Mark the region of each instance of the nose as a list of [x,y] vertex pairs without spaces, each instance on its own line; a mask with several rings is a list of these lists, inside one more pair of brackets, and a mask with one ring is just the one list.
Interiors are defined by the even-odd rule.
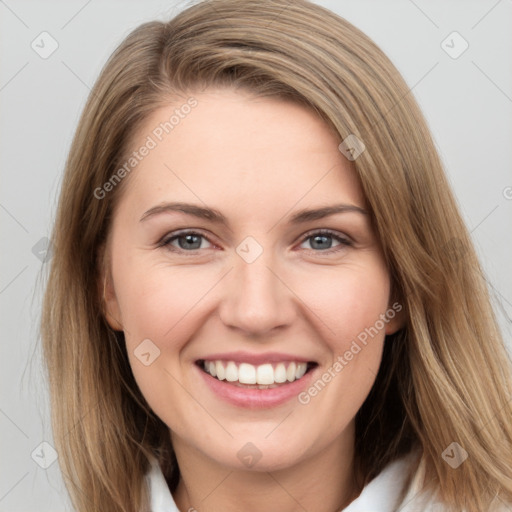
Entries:
[[233,270],[226,276],[229,280],[225,287],[225,292],[219,307],[219,315],[223,323],[230,328],[238,330],[246,336],[268,336],[274,332],[292,324],[296,314],[293,293],[287,285],[285,276],[279,271],[279,267],[273,261],[270,252],[264,251],[254,262],[248,263],[236,255]]

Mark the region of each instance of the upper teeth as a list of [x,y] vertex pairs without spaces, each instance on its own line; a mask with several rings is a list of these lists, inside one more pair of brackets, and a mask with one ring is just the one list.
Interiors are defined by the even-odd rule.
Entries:
[[220,380],[226,380],[229,382],[238,382],[242,384],[247,384],[270,385],[277,383],[291,382],[302,377],[306,373],[307,367],[307,363],[301,362],[294,362],[273,364],[267,363],[257,366],[247,363],[241,363],[237,366],[235,362],[231,361],[227,362],[219,361],[204,361],[204,368],[206,372]]

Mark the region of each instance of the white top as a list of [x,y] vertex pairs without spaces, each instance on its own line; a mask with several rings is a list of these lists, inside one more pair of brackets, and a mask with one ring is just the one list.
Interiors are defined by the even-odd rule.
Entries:
[[[395,512],[401,504],[400,512],[443,512],[445,507],[426,496],[420,496],[419,492],[422,486],[424,475],[424,470],[421,464],[410,485],[405,499],[399,504],[398,500],[404,486],[409,473],[409,467],[415,460],[418,455],[417,452],[412,452],[406,456],[389,464],[381,473],[365,486],[360,495],[345,508],[342,512]],[[174,500],[159,466],[155,459],[152,463],[150,470],[146,476],[150,485],[151,507],[151,512],[180,512]]]

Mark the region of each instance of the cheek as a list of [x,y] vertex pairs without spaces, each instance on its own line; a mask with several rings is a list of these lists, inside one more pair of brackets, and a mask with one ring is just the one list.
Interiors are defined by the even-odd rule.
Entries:
[[301,280],[296,285],[297,294],[314,314],[310,316],[311,320],[324,334],[324,338],[336,353],[342,353],[349,348],[351,341],[359,337],[364,339],[364,333],[375,328],[383,332],[383,325],[379,317],[387,311],[390,288],[389,277],[386,269],[378,259],[371,262],[341,266],[336,269],[330,268],[325,272],[318,272],[318,268],[310,277],[301,275]]
[[187,324],[187,315],[200,303],[201,299],[214,284],[214,276],[190,267],[179,266],[174,268],[166,264],[149,265],[141,259],[139,263],[135,262],[128,266],[119,265],[119,277],[123,276],[116,288],[125,330],[130,336],[133,343],[138,338],[148,338],[158,340],[165,338],[179,340],[183,339],[182,335],[177,335]]
[[[148,263],[143,254],[140,258],[119,260],[115,270],[118,277],[116,288],[128,345],[133,350],[143,340],[148,338],[158,343],[169,352],[179,351],[194,334],[197,322],[191,321],[206,307],[209,311],[216,306],[208,301],[207,295],[214,287],[222,285],[219,281],[223,273],[208,266],[181,265],[173,267],[166,262]],[[301,316],[308,315],[306,328],[316,330],[311,334],[329,345],[330,351],[340,354],[349,349],[351,340],[365,337],[364,332],[373,331],[375,324],[380,329],[379,316],[387,310],[389,294],[389,279],[387,271],[378,258],[369,254],[359,262],[344,265],[319,267],[293,272],[284,276],[303,306]],[[298,300],[292,295],[289,300]]]
[[199,272],[197,268],[181,266],[173,268],[167,263],[150,264],[142,257],[137,261],[121,263],[117,266],[118,278],[116,289],[121,310],[127,350],[130,363],[137,384],[151,407],[169,424],[179,430],[183,418],[170,414],[169,403],[175,407],[191,407],[188,396],[177,382],[183,380],[182,355],[190,339],[196,334],[204,315],[202,299],[218,280],[218,276],[213,272]]
[[302,419],[312,431],[318,429],[322,431],[323,440],[334,439],[349,423],[354,418],[370,391],[380,366],[385,335],[385,324],[381,318],[388,308],[390,286],[388,272],[381,263],[377,261],[370,265],[348,265],[324,276],[316,273],[314,290],[302,287],[300,293],[304,301],[315,314],[310,316],[317,332],[322,331],[322,339],[329,354],[329,359],[307,389],[298,396],[299,402],[304,406]]

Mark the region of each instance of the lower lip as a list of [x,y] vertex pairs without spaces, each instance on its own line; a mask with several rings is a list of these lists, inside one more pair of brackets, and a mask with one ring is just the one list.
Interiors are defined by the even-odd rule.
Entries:
[[226,381],[221,381],[207,373],[196,365],[197,370],[199,371],[209,388],[218,396],[222,399],[238,407],[251,408],[268,408],[280,405],[295,397],[306,388],[310,381],[312,373],[316,370],[316,368],[309,371],[301,378],[292,382],[282,384],[275,388],[263,389],[239,387]]

